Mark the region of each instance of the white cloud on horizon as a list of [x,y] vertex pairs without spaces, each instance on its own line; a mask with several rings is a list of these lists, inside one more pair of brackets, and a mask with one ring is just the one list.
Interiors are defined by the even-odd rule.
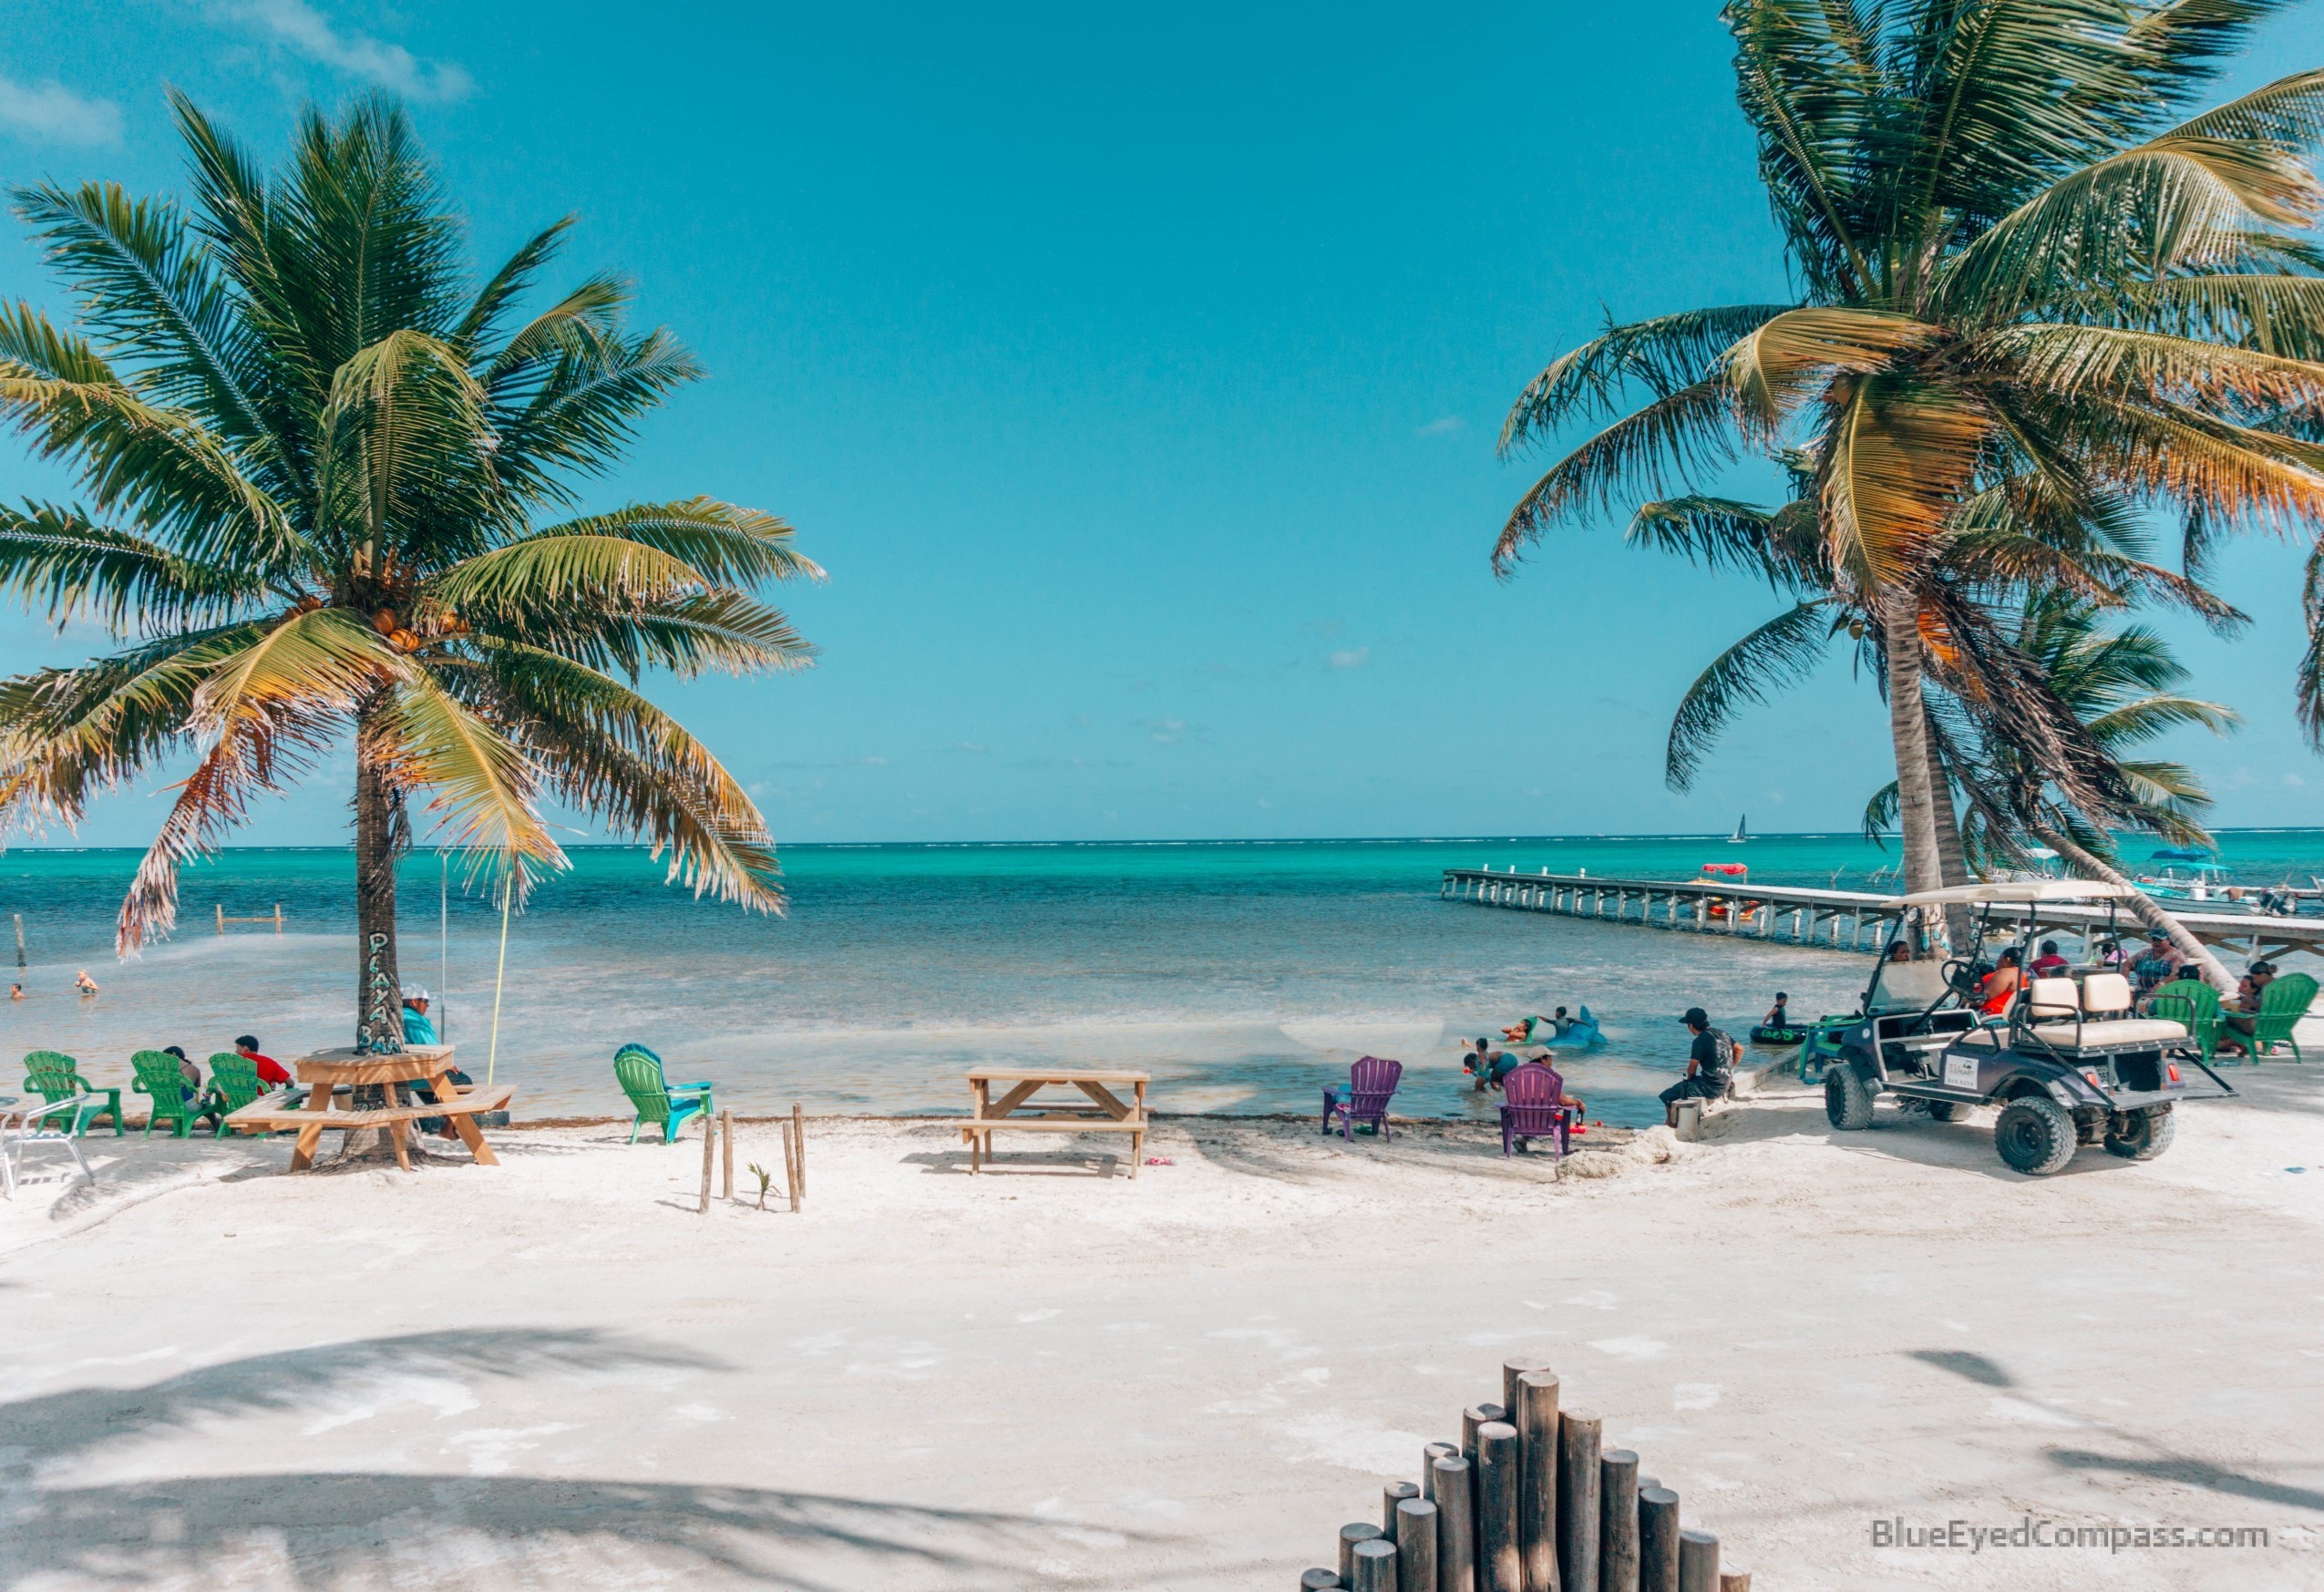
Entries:
[[1466,422],[1458,416],[1447,415],[1437,418],[1419,427],[1414,435],[1422,437],[1436,437],[1455,435],[1466,430]]
[[1369,662],[1369,645],[1353,648],[1338,650],[1331,653],[1327,661],[1328,667],[1333,670],[1342,670],[1362,667]]
[[26,84],[0,73],[0,125],[43,141],[76,145],[110,144],[120,140],[123,117],[118,106],[110,101],[82,96],[53,78],[38,84]]
[[214,0],[208,9],[214,19],[249,26],[303,56],[414,99],[442,102],[461,99],[474,89],[474,80],[464,67],[454,62],[423,62],[406,48],[362,35],[344,33],[306,0]]

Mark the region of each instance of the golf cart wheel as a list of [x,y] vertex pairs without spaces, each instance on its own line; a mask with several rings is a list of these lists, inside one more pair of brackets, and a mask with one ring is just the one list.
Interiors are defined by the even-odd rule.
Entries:
[[2046,1096],[2034,1095],[2012,1101],[2003,1108],[1995,1126],[1996,1149],[2001,1160],[2010,1168],[2027,1176],[2045,1176],[2062,1170],[2073,1156],[2078,1140],[2074,1119],[2065,1108]]
[[1961,1103],[1947,1101],[1931,1101],[1927,1104],[1928,1114],[1935,1121],[1949,1122],[1963,1119],[1967,1114],[1968,1107]]
[[1825,1102],[1828,1120],[1834,1128],[1845,1131],[1861,1131],[1871,1126],[1873,1116],[1873,1101],[1870,1092],[1852,1065],[1841,1061],[1827,1070],[1825,1080]]
[[2110,1154],[2135,1161],[2145,1161],[2156,1158],[2169,1147],[2175,1133],[2175,1119],[2171,1104],[2144,1108],[2125,1115],[2123,1131],[2108,1131],[2103,1138],[2104,1147]]

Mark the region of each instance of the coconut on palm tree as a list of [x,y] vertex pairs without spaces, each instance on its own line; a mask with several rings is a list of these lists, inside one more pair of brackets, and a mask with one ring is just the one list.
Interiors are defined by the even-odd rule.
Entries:
[[2073,539],[2123,503],[2183,514],[2195,544],[2228,527],[2324,522],[2324,448],[2298,436],[2324,398],[2324,279],[2302,231],[2324,211],[2324,192],[2301,153],[2324,131],[2324,70],[2298,73],[2198,115],[2193,99],[2277,0],[1923,0],[1883,8],[1812,0],[1735,0],[1723,14],[1736,42],[1739,90],[1797,289],[1792,301],[1687,311],[1616,326],[1553,362],[1517,401],[1502,435],[1505,451],[1546,438],[1574,420],[1610,421],[1551,467],[1512,511],[1494,556],[1503,573],[1552,525],[1655,499],[1699,504],[1701,478],[1757,450],[1794,447],[1807,484],[1800,517],[1845,601],[1878,631],[1895,753],[1908,889],[1945,883],[1922,674],[1936,655],[2021,731],[2053,790],[2103,823],[2135,799],[2095,743],[2010,648],[1979,650],[1948,605],[1954,541],[1977,531],[1980,506],[2007,510],[1990,556],[2013,559],[2020,581],[2075,585]]
[[463,231],[400,110],[373,98],[334,118],[308,111],[282,169],[271,175],[187,100],[172,96],[195,190],[190,209],[100,184],[19,188],[15,200],[77,304],[77,326],[60,326],[24,303],[0,312],[0,405],[38,451],[77,471],[82,499],[0,510],[0,583],[58,620],[101,621],[123,645],[110,655],[0,681],[0,824],[77,823],[95,796],[165,766],[186,770],[118,914],[124,951],[173,925],[178,868],[237,826],[254,797],[297,779],[342,745],[353,749],[358,948],[357,1048],[399,1049],[395,871],[419,802],[445,840],[509,870],[514,890],[564,859],[540,807],[557,802],[667,850],[673,879],[756,909],[783,901],[771,837],[745,790],[704,746],[636,688],[643,670],[753,672],[801,665],[809,649],[753,591],[768,580],[818,575],[779,519],[699,496],[575,517],[581,485],[614,466],[638,418],[699,369],[668,333],[624,330],[625,283],[597,275],[525,310],[571,221],[547,227],[480,282],[463,272]]

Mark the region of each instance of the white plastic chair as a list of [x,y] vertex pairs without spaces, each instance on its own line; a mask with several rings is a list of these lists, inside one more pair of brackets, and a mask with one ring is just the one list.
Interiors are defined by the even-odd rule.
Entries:
[[[0,1196],[12,1198],[16,1186],[20,1157],[27,1147],[59,1143],[68,1150],[83,1175],[93,1184],[96,1180],[70,1129],[76,1113],[98,1097],[87,1094],[37,1105],[0,1104]],[[62,1116],[62,1127],[49,1120]]]

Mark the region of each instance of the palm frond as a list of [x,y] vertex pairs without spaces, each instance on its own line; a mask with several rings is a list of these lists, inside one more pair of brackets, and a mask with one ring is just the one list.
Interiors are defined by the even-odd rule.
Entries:
[[1961,395],[1897,374],[1861,377],[1847,394],[1827,435],[1821,497],[1832,564],[1869,592],[1898,586],[1930,555],[1974,474],[1992,426],[1986,414],[1965,402]]
[[566,659],[532,648],[494,642],[486,647],[487,675],[465,689],[502,693],[523,713],[547,786],[567,804],[651,841],[657,858],[668,851],[670,882],[756,909],[779,913],[785,904],[771,837],[748,795],[710,752],[667,714],[618,683]]
[[141,537],[97,524],[78,511],[29,503],[20,510],[0,506],[0,591],[13,591],[32,603],[45,603],[49,620],[59,624],[90,614],[118,633],[133,614],[147,623],[171,627],[219,619],[261,596],[264,591],[236,571],[186,560]]
[[1807,679],[1823,661],[1834,630],[1831,599],[1810,599],[1758,627],[1720,654],[1690,686],[1674,715],[1666,747],[1665,784],[1677,792],[1690,790],[1702,761],[1736,713],[1747,703],[1766,704],[1772,692]]
[[441,843],[481,859],[496,858],[516,865],[512,878],[520,900],[537,871],[566,868],[567,859],[533,806],[542,771],[525,749],[458,699],[426,667],[406,671],[381,700],[367,721],[382,755],[381,769],[396,790],[428,793],[427,812],[437,817]]
[[1550,523],[1577,512],[1610,509],[1626,492],[1665,495],[1675,478],[1732,462],[1736,453],[1727,385],[1722,380],[1706,380],[1683,387],[1607,427],[1553,466],[1519,501],[1503,530],[1492,560],[1496,572],[1507,575],[1526,545],[1537,539]]
[[1606,420],[1619,415],[1625,394],[1640,386],[1659,399],[1709,375],[1722,352],[1788,307],[1781,304],[1760,304],[1693,310],[1618,326],[1609,321],[1602,334],[1553,361],[1520,395],[1506,421],[1497,446],[1505,457],[1533,439],[1549,436],[1574,418]]

